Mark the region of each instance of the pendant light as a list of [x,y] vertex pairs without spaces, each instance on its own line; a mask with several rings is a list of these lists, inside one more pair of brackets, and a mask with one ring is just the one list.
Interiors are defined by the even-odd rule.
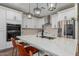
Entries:
[[27,15],[28,19],[31,19],[32,18],[32,14],[30,12],[30,2],[29,5],[29,13]]
[[40,15],[41,11],[40,7],[39,9],[38,7],[38,3],[37,2],[37,7],[35,9],[34,7],[34,12],[36,15]]
[[49,11],[52,11],[56,9],[57,4],[55,3],[48,3],[47,6]]

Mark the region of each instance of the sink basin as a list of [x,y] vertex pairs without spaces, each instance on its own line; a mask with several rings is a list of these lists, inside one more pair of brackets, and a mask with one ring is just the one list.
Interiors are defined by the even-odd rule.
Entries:
[[55,37],[43,36],[39,36],[42,38],[46,38],[50,40],[55,39]]

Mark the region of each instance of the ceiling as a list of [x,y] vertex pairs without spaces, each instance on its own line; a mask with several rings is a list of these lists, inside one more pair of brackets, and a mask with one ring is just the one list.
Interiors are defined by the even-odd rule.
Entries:
[[[37,4],[35,3],[30,3],[30,8],[32,15],[37,16],[38,17],[42,17],[53,14],[61,10],[75,6],[74,5],[74,3],[57,3],[57,8],[53,11],[48,11],[47,4],[48,3],[39,3],[38,5],[40,9],[41,7],[41,14],[39,16],[35,15],[34,14],[34,13],[33,9],[37,7]],[[29,3],[0,3],[0,5],[1,5],[11,8],[24,12],[24,13],[28,13],[29,11]]]

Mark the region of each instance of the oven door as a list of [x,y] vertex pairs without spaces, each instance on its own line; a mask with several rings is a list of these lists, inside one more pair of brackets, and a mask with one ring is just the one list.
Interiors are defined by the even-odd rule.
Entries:
[[22,35],[21,34],[21,25],[15,24],[7,24],[7,41],[11,41],[11,37],[14,37]]

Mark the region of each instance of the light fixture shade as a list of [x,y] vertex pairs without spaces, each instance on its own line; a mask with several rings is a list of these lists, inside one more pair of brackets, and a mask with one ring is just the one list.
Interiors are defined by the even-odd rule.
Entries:
[[30,14],[27,14],[28,19],[32,19],[32,14],[28,13]]
[[57,4],[55,3],[49,3],[48,5],[47,3],[48,9],[48,10],[52,11],[56,9]]
[[38,15],[41,13],[41,9],[37,8],[35,8],[34,11],[35,14]]
[[29,13],[27,15],[28,19],[31,19],[32,18],[32,14],[30,12],[30,2],[29,5]]

